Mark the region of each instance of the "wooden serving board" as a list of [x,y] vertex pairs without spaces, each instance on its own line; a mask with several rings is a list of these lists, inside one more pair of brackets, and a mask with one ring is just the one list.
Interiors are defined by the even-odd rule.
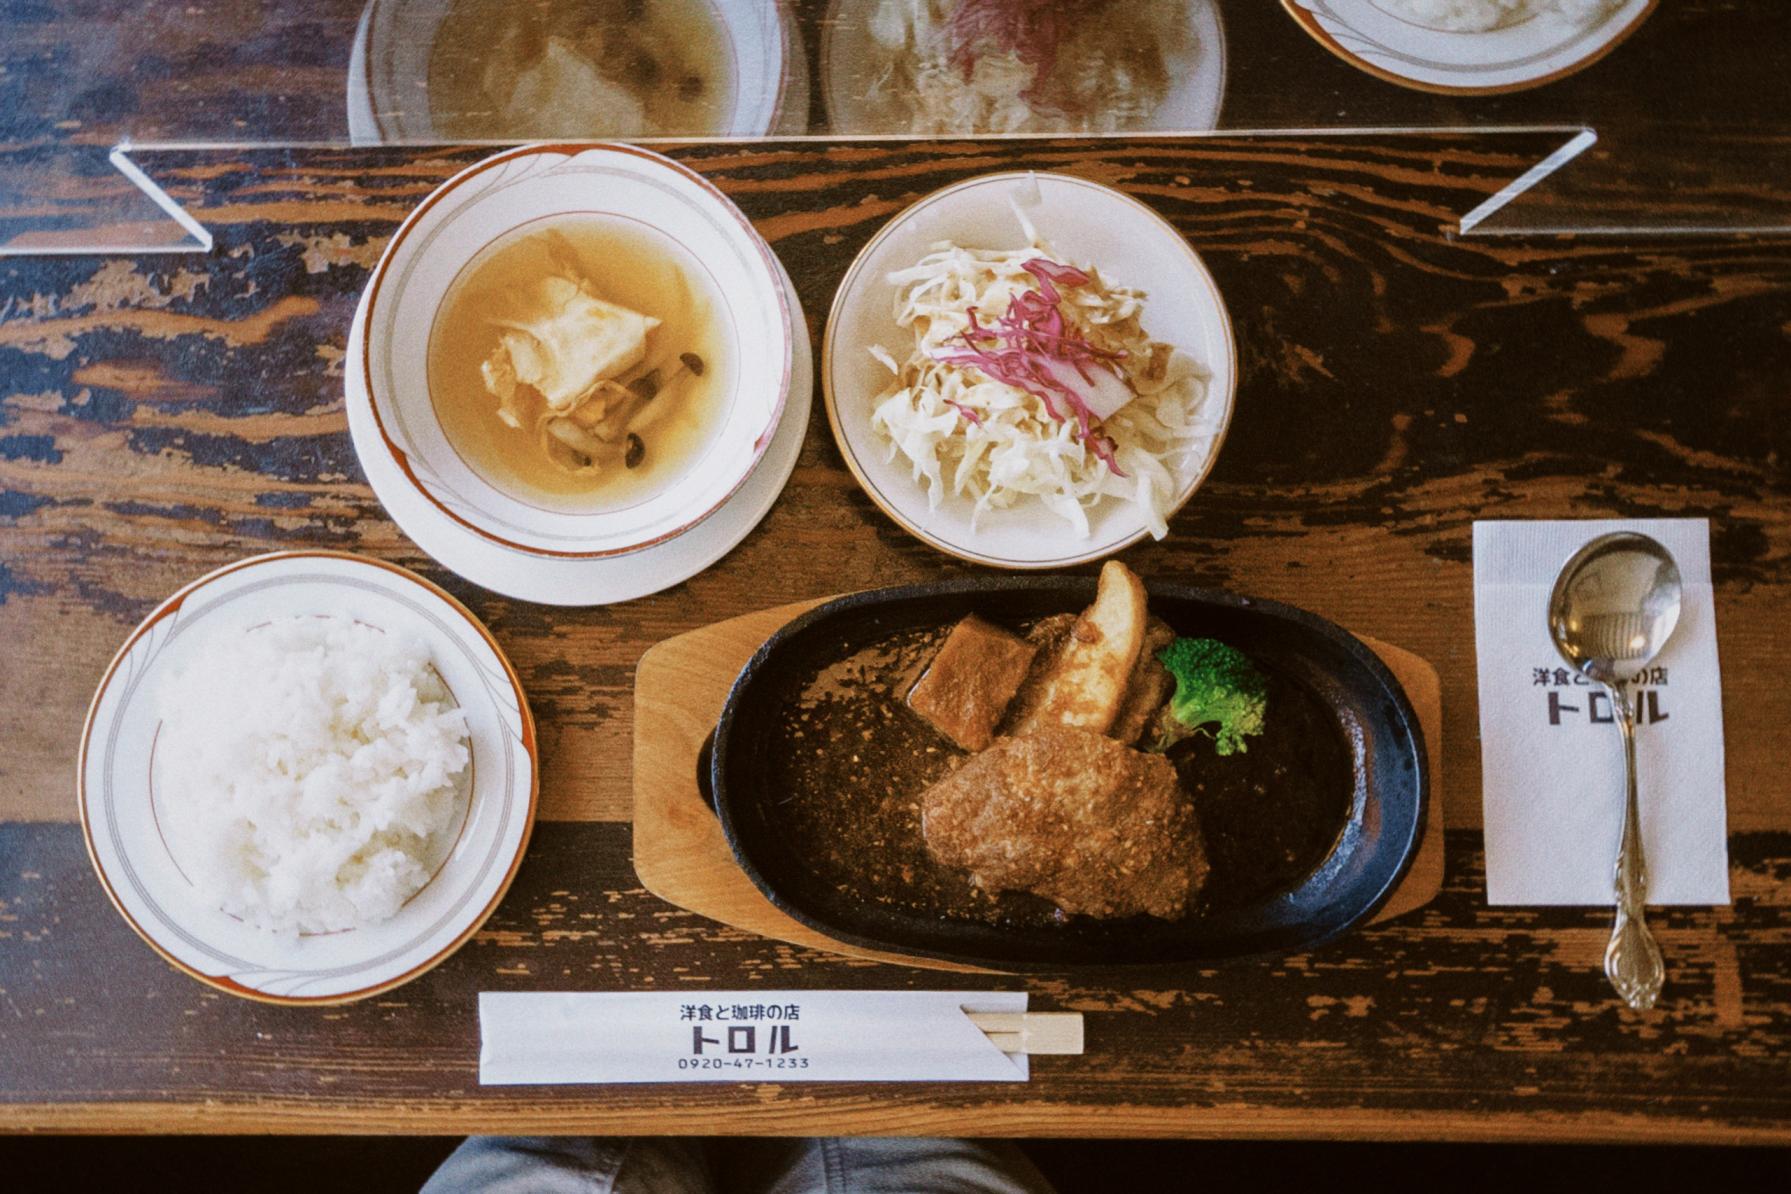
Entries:
[[[634,866],[643,886],[662,899],[722,923],[786,942],[894,964],[963,971],[975,968],[845,944],[805,926],[772,905],[738,866],[718,821],[696,787],[697,759],[741,668],[771,633],[823,601],[806,601],[731,619],[660,642],[643,655],[636,673],[633,834]],[[1399,680],[1417,714],[1425,738],[1430,770],[1430,799],[1424,839],[1407,875],[1375,921],[1404,915],[1430,901],[1442,887],[1444,859],[1440,688],[1437,673],[1425,660],[1405,650],[1362,637]]]

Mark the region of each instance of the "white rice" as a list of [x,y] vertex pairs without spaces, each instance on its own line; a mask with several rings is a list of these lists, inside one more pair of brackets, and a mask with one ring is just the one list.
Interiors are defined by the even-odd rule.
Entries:
[[1513,24],[1537,16],[1558,20],[1576,27],[1589,26],[1605,19],[1622,0],[1378,0],[1387,10],[1410,21],[1433,28],[1457,32],[1482,32]]
[[465,719],[431,665],[425,648],[365,625],[338,618],[297,617],[238,633],[213,635],[156,695],[163,721],[156,747],[157,804],[175,858],[204,898],[253,926],[280,933],[335,931],[389,918],[426,883],[460,809],[456,782],[470,760]]

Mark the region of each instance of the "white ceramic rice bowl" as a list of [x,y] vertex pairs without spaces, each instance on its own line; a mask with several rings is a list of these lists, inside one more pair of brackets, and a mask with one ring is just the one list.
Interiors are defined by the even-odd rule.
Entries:
[[[78,806],[92,861],[113,903],[137,932],[169,962],[203,982],[233,994],[274,1003],[325,1004],[364,998],[409,980],[445,959],[481,925],[509,887],[531,832],[538,794],[536,733],[519,681],[494,642],[471,614],[441,590],[396,565],[334,552],[296,551],[250,558],[212,573],[178,591],[144,621],[121,649],[96,692],[83,734],[78,771]],[[157,695],[165,677],[200,655],[206,641],[296,615],[342,618],[418,638],[467,721],[471,761],[462,778],[456,831],[427,883],[391,919],[329,934],[275,934],[256,929],[207,902],[187,876],[160,823],[155,746],[161,723]]]

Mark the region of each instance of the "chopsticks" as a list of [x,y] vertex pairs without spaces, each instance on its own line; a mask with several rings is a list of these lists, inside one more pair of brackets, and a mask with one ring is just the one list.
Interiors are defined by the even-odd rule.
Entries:
[[970,1012],[969,1019],[1003,1052],[1009,1054],[1081,1054],[1084,1050],[1083,1014],[1068,1012],[984,1013]]

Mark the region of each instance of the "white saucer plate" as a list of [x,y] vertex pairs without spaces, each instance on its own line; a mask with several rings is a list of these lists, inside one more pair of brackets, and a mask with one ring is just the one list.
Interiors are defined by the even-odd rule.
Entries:
[[[357,456],[377,497],[405,535],[449,570],[493,592],[528,601],[559,606],[593,606],[633,600],[679,584],[715,564],[743,540],[768,513],[794,469],[805,437],[812,405],[814,370],[807,328],[793,283],[779,262],[778,269],[796,329],[789,391],[779,425],[757,466],[737,492],[715,514],[684,533],[661,544],[625,555],[591,559],[552,558],[506,548],[467,530],[418,496],[384,447],[375,428],[365,390],[351,367],[346,376],[348,421]],[[358,360],[365,329],[365,299],[351,327],[347,360]]]
[[[327,1004],[362,999],[406,982],[447,958],[483,923],[510,885],[532,829],[538,795],[537,740],[520,682],[493,639],[468,610],[439,588],[395,565],[330,551],[294,551],[254,557],[213,572],[180,590],[147,618],[119,651],[96,692],[83,734],[78,771],[78,804],[90,854],[103,886],[131,926],[171,964],[213,987],[259,1001],[290,1004]],[[472,759],[463,791],[463,822],[433,877],[396,915],[383,922],[325,935],[272,934],[255,929],[201,898],[161,834],[153,776],[154,748],[161,724],[157,694],[163,681],[196,655],[211,635],[239,633],[271,620],[300,615],[352,620],[419,639],[468,721]]]
[[[363,337],[348,364],[369,397],[377,434],[413,489],[443,514],[494,544],[554,558],[596,558],[626,554],[682,535],[720,509],[754,470],[779,422],[790,384],[797,328],[777,257],[740,209],[701,174],[665,156],[626,144],[526,146],[494,155],[462,170],[420,203],[393,236],[367,283]],[[595,216],[657,242],[664,252],[709,275],[717,328],[732,362],[717,407],[716,428],[696,460],[649,494],[599,512],[543,504],[477,468],[450,439],[435,405],[428,350],[446,297],[490,247],[572,215]]]

